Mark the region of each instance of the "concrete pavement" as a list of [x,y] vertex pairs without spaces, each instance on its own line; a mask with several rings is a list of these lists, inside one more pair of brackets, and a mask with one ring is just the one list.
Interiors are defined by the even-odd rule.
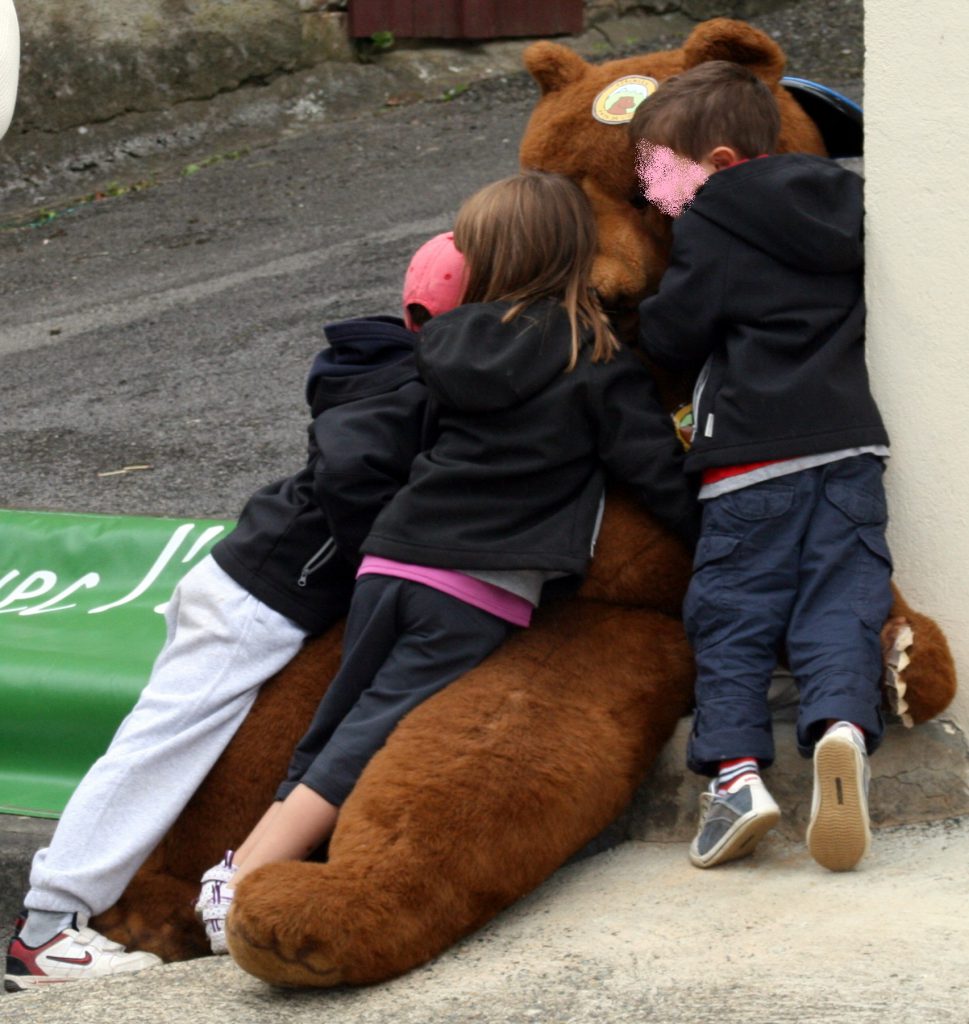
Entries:
[[[617,846],[564,867],[538,890],[428,965],[390,983],[354,990],[291,992],[271,989],[220,957],[167,966],[141,974],[0,997],[0,1021],[15,1024],[224,1024],[425,1022],[594,1024],[657,1020],[670,1024],[767,1024],[820,1022],[942,1024],[968,1023],[965,958],[969,947],[969,797],[965,769],[966,737],[944,719],[910,731],[894,725],[872,763],[871,807],[874,831],[872,854],[852,873],[832,874],[814,864],[802,843],[811,793],[810,765],[796,754],[789,707],[774,713],[778,760],[765,777],[783,812],[781,823],[750,859],[705,872],[690,866],[685,849],[695,827],[698,780],[682,768],[689,721],[684,719],[630,809],[603,838]],[[47,826],[33,823],[22,830],[40,842]],[[7,920],[14,912],[18,891],[5,893]],[[7,819],[0,850],[8,843],[13,819]],[[26,857],[14,869],[25,878]]]
[[702,873],[687,862],[685,843],[627,842],[611,851],[563,869],[536,892],[430,964],[392,982],[364,989],[295,992],[271,989],[220,957],[167,966],[141,974],[0,997],[0,1021],[22,1024],[321,1024],[444,1022],[456,1024],[587,1024],[661,1021],[665,1024],[750,1024],[754,1022],[823,1024],[964,1024],[969,1018],[966,996],[968,818],[878,831],[870,857],[854,872],[832,875],[813,863],[800,843],[768,837],[753,858]]

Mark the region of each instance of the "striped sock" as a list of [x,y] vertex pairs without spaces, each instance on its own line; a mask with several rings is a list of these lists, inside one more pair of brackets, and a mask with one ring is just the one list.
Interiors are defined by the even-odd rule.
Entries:
[[731,793],[737,790],[743,781],[750,776],[759,776],[759,764],[755,758],[746,757],[728,760],[720,762],[716,784],[717,793]]

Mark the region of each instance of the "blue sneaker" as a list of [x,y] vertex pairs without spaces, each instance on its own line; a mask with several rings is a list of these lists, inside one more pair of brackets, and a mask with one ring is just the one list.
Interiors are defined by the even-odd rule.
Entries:
[[716,779],[712,780],[708,789],[700,795],[700,820],[697,834],[690,847],[689,856],[692,863],[699,868],[707,868],[751,854],[760,840],[779,820],[780,810],[758,775],[751,774],[731,793],[717,794]]

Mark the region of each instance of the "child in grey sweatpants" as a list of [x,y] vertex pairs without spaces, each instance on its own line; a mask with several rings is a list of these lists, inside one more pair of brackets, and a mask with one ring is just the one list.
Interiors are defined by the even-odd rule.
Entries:
[[246,716],[262,683],[292,660],[308,636],[323,631],[347,612],[361,543],[378,512],[407,479],[412,459],[425,443],[428,411],[427,391],[418,378],[413,348],[415,332],[425,320],[458,304],[463,286],[463,261],[447,232],[424,244],[413,257],[404,284],[404,319],[377,317],[326,325],[327,348],[317,355],[308,380],[307,397],[312,413],[307,464],[298,474],[265,487],[250,498],[234,531],[180,581],[166,612],[167,639],[136,706],[120,726],[106,753],[94,764],[69,800],[50,845],[34,855],[25,907],[7,951],[4,988],[12,991],[83,978],[140,970],[161,962],[149,952],[130,952],[86,926],[88,918],[111,907],[201,783]]

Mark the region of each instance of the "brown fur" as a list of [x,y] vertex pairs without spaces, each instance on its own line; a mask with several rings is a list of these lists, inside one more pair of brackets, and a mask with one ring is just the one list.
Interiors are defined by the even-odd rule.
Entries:
[[[427,961],[536,886],[619,813],[690,703],[693,668],[678,612],[691,567],[685,550],[627,498],[612,491],[589,577],[577,597],[540,609],[534,623],[473,671],[408,715],[370,764],[342,810],[325,863],[287,863],[263,867],[240,885],[228,923],[229,948],[240,966],[272,984],[310,987],[381,981]],[[785,59],[774,42],[748,25],[719,19],[698,26],[681,49],[593,67],[562,45],[545,42],[530,46],[525,58],[542,91],[521,146],[522,165],[567,173],[579,180],[597,208],[602,244],[597,281],[604,296],[620,309],[655,285],[667,260],[668,226],[658,215],[638,213],[628,201],[635,183],[625,128],[600,125],[589,116],[593,97],[612,80],[630,72],[663,78],[707,58],[740,59],[775,85]],[[197,794],[116,906],[94,922],[111,937],[172,960],[204,953],[204,936],[190,913],[201,873],[247,833],[271,798],[292,750],[338,662],[340,628],[335,626],[265,685],[249,717]],[[896,592],[895,614],[914,626],[915,642],[906,695],[915,720],[922,721],[946,707],[955,690],[954,665],[937,624],[910,609]],[[820,152],[820,136],[790,97],[780,96],[786,148]]]
[[326,864],[289,864],[260,869],[240,886],[228,926],[229,946],[240,967],[273,984],[312,985],[377,982],[432,958],[536,886],[617,816],[690,700],[693,664],[679,622],[654,612],[577,600],[549,608],[531,630],[518,634],[491,659],[408,716],[368,767],[341,815]]
[[633,149],[626,124],[605,125],[590,116],[594,98],[612,82],[626,75],[645,75],[660,81],[709,59],[726,59],[747,65],[769,84],[777,98],[783,118],[779,150],[825,153],[819,130],[779,82],[786,61],[781,50],[769,36],[745,23],[721,18],[702,23],[692,32],[682,49],[640,55],[596,65],[589,64],[564,45],[545,41],[533,44],[524,53],[524,61],[543,92],[532,114],[519,152],[523,167],[555,171],[572,176],[582,185],[597,214],[601,246],[595,273],[596,286],[615,308],[633,307],[648,291],[655,290],[667,260],[669,240],[668,220],[652,209],[639,210],[629,202],[638,189],[634,168]]
[[883,642],[898,622],[908,622],[913,632],[912,664],[905,670],[904,679],[906,686],[905,697],[914,723],[921,723],[933,718],[948,707],[956,693],[956,675],[955,664],[946,639],[940,627],[932,619],[914,610],[903,598],[897,587],[893,585],[894,600],[888,621],[882,632]]

